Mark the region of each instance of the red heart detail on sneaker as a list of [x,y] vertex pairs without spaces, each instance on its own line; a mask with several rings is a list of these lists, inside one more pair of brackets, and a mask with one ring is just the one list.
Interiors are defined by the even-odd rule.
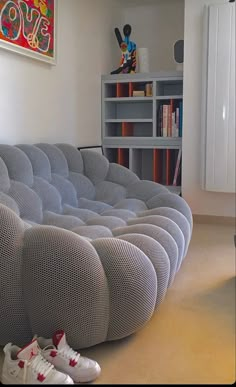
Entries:
[[65,337],[65,333],[64,330],[59,330],[55,332],[52,339],[53,339],[53,343],[57,348],[58,346],[62,341],[66,341]]
[[38,378],[37,376],[38,381],[42,382],[47,378],[42,374],[38,374]]
[[72,359],[71,358],[69,364],[71,367],[75,367],[77,365],[77,361],[76,361]]

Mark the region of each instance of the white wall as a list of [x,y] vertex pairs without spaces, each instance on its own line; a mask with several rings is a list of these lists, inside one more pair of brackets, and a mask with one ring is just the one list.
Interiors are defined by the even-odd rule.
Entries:
[[200,170],[202,153],[201,152],[201,109],[202,89],[201,85],[202,73],[203,32],[203,10],[205,4],[220,3],[229,2],[224,0],[185,0],[185,41],[184,84],[184,116],[183,159],[183,175],[182,180],[183,192],[183,196],[189,204],[194,214],[198,214],[235,217],[235,195],[209,192],[201,190],[200,179]]
[[46,142],[54,143],[59,142],[66,142],[76,145],[95,145],[101,143],[100,126],[101,99],[100,82],[101,74],[109,72],[113,69],[115,47],[113,32],[115,18],[119,15],[119,8],[115,7],[113,0],[58,0],[58,62],[56,66],[51,66],[42,62],[31,59],[0,49],[0,143],[9,143],[7,144]]
[[184,0],[157,0],[153,1],[147,0],[143,1],[137,0],[127,0],[121,3],[123,4],[122,11],[123,15],[122,20],[123,24],[120,23],[119,28],[123,29],[123,25],[127,23],[131,24],[133,31],[131,36],[131,40],[135,41],[138,47],[146,47],[149,49],[150,71],[152,72],[166,70],[176,70],[176,64],[173,58],[173,46],[176,40],[184,38]]

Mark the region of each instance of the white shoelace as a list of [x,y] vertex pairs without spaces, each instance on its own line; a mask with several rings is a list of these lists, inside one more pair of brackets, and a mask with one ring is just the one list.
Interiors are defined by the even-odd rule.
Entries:
[[65,345],[64,347],[59,350],[59,351],[62,355],[63,356],[68,359],[71,360],[72,360],[78,363],[79,357],[80,359],[80,354],[75,351],[70,347],[68,346],[70,345]]
[[45,359],[43,357],[39,352],[37,355],[33,357],[33,359],[29,362],[27,362],[27,366],[28,367],[24,367],[24,384],[26,384],[26,382],[27,368],[30,366],[32,366],[32,370],[33,368],[38,374],[42,374],[46,379],[47,375],[51,372],[51,370],[55,367],[51,364]]

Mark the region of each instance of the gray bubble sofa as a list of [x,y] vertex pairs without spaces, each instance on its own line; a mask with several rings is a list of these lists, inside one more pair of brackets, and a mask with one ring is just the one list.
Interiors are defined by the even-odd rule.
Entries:
[[41,143],[34,145],[0,145],[0,346],[10,342],[22,345],[29,341],[34,334],[50,337],[55,330],[61,328],[66,331],[69,343],[76,349],[88,347],[107,341],[117,340],[130,335],[142,328],[151,318],[163,300],[186,256],[192,233],[192,216],[190,208],[184,199],[168,191],[166,187],[150,181],[142,181],[131,171],[115,163],[111,163],[99,153],[87,150],[79,150],[68,144],[49,144]]

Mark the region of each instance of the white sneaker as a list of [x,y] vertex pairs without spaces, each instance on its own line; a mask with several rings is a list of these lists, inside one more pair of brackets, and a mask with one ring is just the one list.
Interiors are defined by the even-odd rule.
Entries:
[[36,339],[35,339],[22,349],[10,343],[4,347],[5,357],[3,365],[2,376],[1,380],[2,384],[70,384],[74,384],[72,379],[67,375],[56,370],[53,365],[46,361],[42,355]]
[[52,363],[55,367],[57,369],[69,375],[73,379],[75,383],[82,383],[91,382],[99,376],[101,369],[98,363],[92,360],[82,356],[76,352],[67,344],[65,332],[61,330],[55,333],[52,339],[46,339],[42,337],[37,337],[37,340],[42,352],[42,354],[48,362]]

